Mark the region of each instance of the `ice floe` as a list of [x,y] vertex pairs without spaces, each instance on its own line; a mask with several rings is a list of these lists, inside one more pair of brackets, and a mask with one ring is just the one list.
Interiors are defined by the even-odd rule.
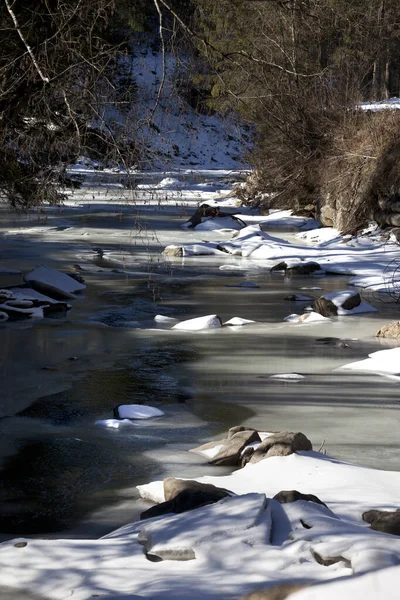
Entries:
[[400,347],[385,350],[381,350],[368,354],[369,358],[363,360],[350,363],[338,368],[337,370],[347,370],[362,371],[374,373],[393,377],[394,378],[400,380]]
[[242,318],[238,317],[233,317],[227,321],[222,324],[225,326],[241,326],[254,323],[257,321]]
[[120,419],[146,419],[161,416],[165,414],[163,411],[155,407],[145,405],[131,404],[121,404],[115,409]]
[[208,316],[199,317],[187,320],[182,321],[173,326],[172,329],[176,330],[189,331],[193,331],[210,329],[221,328],[222,324],[220,317],[217,315],[206,315]]
[[49,294],[53,296],[70,299],[76,298],[75,293],[83,290],[87,287],[70,276],[51,268],[39,265],[34,269],[30,273],[26,274],[24,278],[33,288],[42,293]]

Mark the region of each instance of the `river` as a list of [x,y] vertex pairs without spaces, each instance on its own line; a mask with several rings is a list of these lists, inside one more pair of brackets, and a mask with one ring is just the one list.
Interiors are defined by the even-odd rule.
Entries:
[[[66,537],[97,537],[137,518],[145,503],[138,499],[135,485],[171,475],[191,477],[216,471],[188,449],[212,438],[223,437],[230,426],[244,424],[266,430],[303,430],[317,449],[324,441],[327,453],[339,459],[381,469],[400,470],[400,442],[398,436],[399,384],[379,376],[338,372],[333,369],[383,347],[373,335],[383,322],[398,317],[398,305],[382,302],[377,296],[365,298],[378,308],[378,313],[336,319],[334,324],[298,327],[282,321],[294,307],[283,298],[305,287],[322,287],[325,292],[347,288],[348,276],[285,278],[245,259],[205,257],[167,260],[159,255],[160,249],[169,243],[211,238],[210,232],[200,236],[180,228],[182,221],[192,213],[197,201],[208,194],[148,192],[136,194],[134,204],[122,185],[99,187],[99,182],[76,193],[66,206],[26,215],[14,215],[3,207],[0,264],[26,271],[39,263],[64,270],[79,263],[88,286],[85,295],[75,301],[66,319],[13,323],[0,326],[1,385],[0,424],[0,540],[19,535]],[[217,313],[224,320],[237,316],[258,321],[253,325],[196,333],[164,330],[153,323],[156,313],[185,318]],[[161,407],[166,416],[136,424],[125,430],[105,430],[94,425],[95,420],[111,417],[114,404],[142,403]],[[207,183],[210,197],[225,181],[204,173],[199,181]],[[270,380],[271,374],[300,372],[305,378],[296,382]],[[260,286],[254,289],[233,287],[245,278]],[[348,340],[341,348],[328,341],[326,336]],[[219,270],[222,263],[238,268]]]

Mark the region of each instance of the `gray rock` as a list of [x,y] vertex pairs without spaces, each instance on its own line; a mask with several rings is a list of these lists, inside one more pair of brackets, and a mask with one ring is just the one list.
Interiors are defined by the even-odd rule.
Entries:
[[325,317],[337,316],[338,310],[336,306],[332,301],[322,297],[316,300],[312,305],[313,311],[320,314]]
[[270,272],[279,271],[286,271],[287,267],[287,263],[283,261],[273,266],[270,270]]
[[363,520],[370,524],[371,529],[378,531],[395,535],[400,536],[400,508],[395,511],[386,511],[372,510],[364,512],[362,515]]
[[[152,507],[141,513],[140,518],[142,520],[166,514],[174,513],[179,514],[185,512],[207,505],[215,503],[228,496],[232,495],[230,492],[216,487],[214,490],[208,490],[204,483],[204,489],[188,488],[178,492],[175,496],[168,500]],[[192,483],[199,483],[197,482],[189,482]],[[212,488],[215,486],[209,486]]]
[[266,454],[266,458],[274,456],[287,456],[293,453],[293,451],[290,445],[286,444],[278,443],[279,444],[275,444],[271,447],[269,449]]
[[254,448],[250,446],[246,447],[242,453],[240,461],[240,467],[244,467],[250,460],[252,456],[254,453]]
[[180,246],[174,246],[170,245],[172,246],[167,246],[162,252],[162,254],[166,256],[177,257],[182,257],[183,255],[183,248]]
[[194,448],[190,449],[189,452],[196,453],[200,453],[200,454],[207,450],[212,449],[222,444],[227,440],[223,439],[225,440],[219,440],[211,441]]
[[359,293],[355,291],[355,293],[344,301],[342,305],[342,308],[346,310],[351,310],[361,304],[361,298]]
[[282,490],[272,498],[281,504],[291,503],[295,502],[299,500],[303,500],[312,502],[323,505],[328,508],[326,504],[320,500],[317,496],[310,494],[304,494],[296,490]]
[[331,346],[335,348],[349,348],[349,346],[346,342],[345,340],[341,340],[340,338],[330,337],[327,337],[323,338],[319,338],[315,340],[317,344],[322,344]]
[[311,262],[299,263],[298,265],[294,265],[290,267],[286,268],[286,274],[290,276],[301,275],[309,275],[322,270],[319,264],[313,261],[309,261]]
[[235,434],[239,432],[246,431],[257,431],[253,428],[242,426],[233,426],[235,427],[231,427],[228,431],[228,439],[232,437]]
[[184,490],[199,491],[213,493],[221,496],[220,498],[233,495],[230,491],[223,488],[220,488],[211,484],[202,483],[195,480],[185,480],[172,477],[169,477],[163,480],[164,496],[166,501],[171,500]]
[[386,324],[379,329],[375,335],[377,336],[375,337],[392,338],[396,339],[400,338],[400,321],[393,321]]
[[259,590],[246,595],[240,600],[284,600],[293,593],[302,589],[309,586],[311,584],[308,582],[303,583],[299,582],[291,582],[289,583],[281,583],[270,587],[263,590]]
[[259,441],[261,440],[257,432],[253,430],[246,430],[244,431],[239,431],[226,440],[223,447],[217,454],[217,455],[208,462],[211,464],[221,466],[237,466],[240,464],[241,452],[248,444]]
[[247,226],[241,219],[230,213],[221,211],[219,207],[212,207],[206,204],[202,204],[187,222],[190,223],[189,227],[194,229],[198,224],[202,223],[202,219],[206,217],[211,218],[219,218],[230,217],[234,220],[238,222],[243,227]]
[[319,264],[313,261],[305,262],[300,262],[296,264],[289,267],[285,261],[282,261],[270,269],[271,272],[278,271],[285,271],[285,274],[289,276],[305,275],[309,275],[315,272],[322,270]]
[[[312,445],[309,439],[302,432],[279,432],[271,435],[264,439],[261,443],[255,450],[249,462],[252,463],[256,463],[268,456],[285,455],[291,454],[297,451],[308,451],[312,450]],[[274,445],[285,446],[289,448],[278,448],[275,454],[273,451],[269,452]]]

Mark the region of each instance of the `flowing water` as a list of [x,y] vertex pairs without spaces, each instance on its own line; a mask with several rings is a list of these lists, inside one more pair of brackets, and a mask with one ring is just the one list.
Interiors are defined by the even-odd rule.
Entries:
[[[62,269],[85,257],[87,293],[75,302],[66,319],[3,325],[0,330],[2,394],[0,406],[0,539],[20,535],[96,537],[137,518],[145,503],[139,501],[135,485],[171,475],[190,477],[216,471],[187,450],[213,437],[223,437],[230,426],[244,424],[266,430],[297,430],[306,433],[317,449],[324,439],[327,452],[337,458],[377,468],[400,470],[400,441],[398,437],[399,401],[398,383],[379,376],[343,373],[334,369],[384,346],[373,336],[382,323],[398,316],[398,305],[381,302],[378,298],[364,298],[376,305],[380,312],[337,319],[335,323],[299,326],[282,322],[294,305],[283,298],[306,287],[322,287],[325,292],[347,287],[348,278],[332,276],[321,278],[286,278],[230,256],[225,261],[232,269],[220,270],[221,261],[211,257],[162,261],[157,253],[159,246],[193,235],[179,229],[182,207],[176,205],[149,212],[146,243],[135,242],[134,252],[130,233],[130,262],[125,269],[93,250],[95,243],[116,250],[111,233],[119,218],[119,252],[126,253],[121,236],[131,231],[129,205],[119,213],[102,208],[56,214],[51,226],[69,225],[73,234],[43,237],[36,216],[23,223],[36,229],[33,236],[12,235],[0,248],[2,263],[25,270],[40,261]],[[158,313],[185,318],[216,313],[224,320],[237,316],[259,321],[252,325],[205,332],[177,332],[155,327],[154,315]],[[139,422],[124,430],[105,430],[94,425],[95,420],[112,417],[113,407],[124,402],[154,405],[166,412],[162,418]],[[271,380],[270,375],[294,372],[305,376],[298,382]],[[260,286],[254,289],[233,287],[245,278]],[[93,229],[89,243],[82,240],[82,223]],[[340,347],[326,337],[348,340]],[[298,313],[306,303],[294,307]]]

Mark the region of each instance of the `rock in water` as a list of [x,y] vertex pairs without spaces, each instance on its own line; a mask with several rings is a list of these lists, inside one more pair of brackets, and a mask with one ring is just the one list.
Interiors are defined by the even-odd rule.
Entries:
[[177,257],[183,257],[183,250],[182,246],[169,245],[162,252],[162,254],[166,256]]
[[400,321],[393,321],[391,322],[386,324],[379,329],[375,335],[377,336],[375,337],[392,338],[396,339],[400,338]]
[[337,306],[330,300],[323,297],[317,299],[314,303],[312,307],[313,311],[325,317],[337,316],[338,312]]
[[69,276],[54,269],[42,266],[37,266],[34,270],[27,274],[24,278],[35,290],[49,295],[56,298],[76,298],[75,293],[84,290],[86,286]]

